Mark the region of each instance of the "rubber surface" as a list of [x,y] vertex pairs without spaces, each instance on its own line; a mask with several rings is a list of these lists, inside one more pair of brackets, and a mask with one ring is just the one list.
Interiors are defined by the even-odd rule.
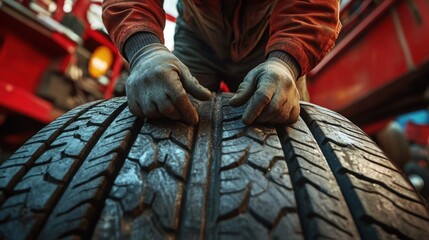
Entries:
[[129,112],[125,97],[89,104],[70,111],[43,129],[0,166],[0,239],[55,239],[59,238],[146,239],[312,239],[320,238],[349,239],[363,238],[368,239],[427,239],[429,235],[429,212],[427,206],[402,173],[388,160],[380,149],[358,128],[340,115],[312,104],[302,103],[301,118],[292,126],[244,126],[241,122],[243,108],[232,108],[227,104],[231,95],[222,95],[209,102],[194,102],[201,118],[198,126],[190,126],[174,121],[138,119]]

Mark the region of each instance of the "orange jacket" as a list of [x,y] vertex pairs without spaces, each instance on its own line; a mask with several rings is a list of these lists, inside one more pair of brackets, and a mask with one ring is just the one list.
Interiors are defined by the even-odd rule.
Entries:
[[[298,0],[239,0],[226,2],[218,0],[182,0],[184,8],[183,15],[184,20],[194,29],[198,37],[207,43],[221,59],[229,58],[232,62],[239,62],[249,54],[262,39],[265,33],[269,30],[269,38],[265,51],[266,55],[272,51],[278,50],[286,52],[295,58],[301,67],[301,75],[303,75],[316,65],[333,47],[341,26],[339,19],[339,0],[322,0],[318,1]],[[103,21],[114,43],[121,50],[127,38],[138,32],[150,32],[157,35],[163,43],[163,30],[165,23],[165,13],[163,9],[163,0],[105,0],[103,4]],[[223,5],[232,3],[236,3],[232,11]]]

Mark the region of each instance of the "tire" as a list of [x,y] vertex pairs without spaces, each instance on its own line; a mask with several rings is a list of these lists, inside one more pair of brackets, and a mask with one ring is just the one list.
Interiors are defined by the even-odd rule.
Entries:
[[389,158],[392,162],[396,163],[399,168],[403,169],[404,165],[411,160],[410,147],[408,141],[405,136],[398,123],[394,122],[390,122],[376,137],[376,140],[381,148]]
[[303,103],[299,121],[291,126],[281,125],[274,127],[260,125],[244,126],[240,119],[244,108],[232,108],[227,104],[231,95],[222,95],[209,102],[195,102],[200,116],[200,123],[195,127],[172,121],[138,119],[129,112],[125,98],[116,98],[108,101],[92,103],[70,111],[43,129],[0,166],[0,238],[11,239],[35,238],[40,239],[75,238],[130,239],[304,239],[326,238],[341,239],[382,239],[389,238],[412,239],[427,239],[429,235],[429,214],[427,206],[402,173],[388,160],[380,149],[360,129],[338,114],[311,104]]

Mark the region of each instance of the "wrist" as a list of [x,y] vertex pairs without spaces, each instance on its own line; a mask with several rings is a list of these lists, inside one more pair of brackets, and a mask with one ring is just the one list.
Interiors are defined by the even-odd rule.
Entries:
[[129,37],[126,41],[123,48],[123,54],[126,59],[130,62],[139,50],[146,46],[150,44],[157,43],[161,43],[160,39],[154,34],[149,32],[137,32]]
[[296,80],[297,80],[301,73],[301,68],[299,64],[291,55],[286,52],[278,50],[277,50],[269,53],[268,58],[273,58],[271,57],[277,58],[281,60],[287,65],[288,65],[295,79]]
[[[147,61],[152,61],[157,57],[161,56],[165,56],[165,53],[167,53],[172,54],[165,45],[164,45],[160,43],[151,43],[153,44],[148,44],[139,49],[138,51],[134,53],[133,57],[129,60],[130,68],[132,71],[134,67],[134,66],[139,64],[138,62],[144,61],[149,60]],[[164,52],[163,54],[160,53]]]

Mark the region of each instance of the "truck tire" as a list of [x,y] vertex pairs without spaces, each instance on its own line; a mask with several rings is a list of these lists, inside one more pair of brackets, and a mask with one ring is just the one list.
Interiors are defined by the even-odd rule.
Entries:
[[429,239],[429,214],[427,206],[403,174],[363,132],[349,121],[336,113],[309,103],[302,103],[299,121],[291,126],[243,125],[240,119],[245,107],[231,108],[228,103],[231,95],[225,94],[206,102],[193,101],[200,115],[200,122],[195,127],[168,120],[137,119],[129,112],[125,97],[88,104],[70,111],[43,129],[0,166],[0,239],[53,239],[62,238],[131,239],[309,239],[321,238],[342,239],[384,239],[388,238],[413,239]]

